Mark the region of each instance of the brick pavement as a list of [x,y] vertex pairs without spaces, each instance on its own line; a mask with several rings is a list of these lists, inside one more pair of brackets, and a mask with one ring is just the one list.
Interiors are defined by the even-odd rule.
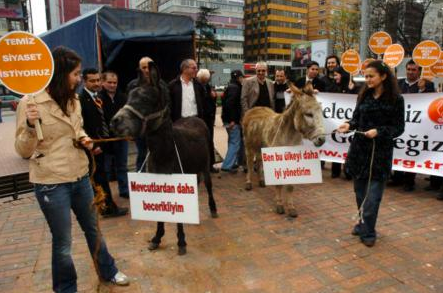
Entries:
[[[130,220],[129,216],[115,219],[101,219],[102,229],[111,252],[115,256],[119,268],[132,278],[130,287],[122,288],[99,284],[81,231],[75,222],[73,232],[73,253],[78,275],[80,292],[296,292],[443,292],[443,228],[441,224],[443,213],[443,202],[435,201],[434,194],[421,191],[426,183],[421,176],[415,193],[404,194],[399,189],[387,188],[381,207],[378,226],[379,238],[375,247],[367,248],[350,234],[353,222],[352,217],[356,211],[351,183],[341,179],[330,179],[326,169],[323,184],[298,186],[295,190],[299,217],[295,220],[273,213],[271,188],[259,188],[256,182],[252,191],[248,192],[243,189],[244,174],[213,176],[215,195],[219,209],[220,219],[210,219],[205,190],[200,188],[200,225],[185,225],[189,253],[183,257],[177,256],[175,225],[166,223],[166,234],[159,250],[154,252],[147,251],[147,242],[153,235],[156,224]],[[50,233],[34,198],[30,195],[18,201],[0,203],[0,292],[51,292],[51,276]],[[218,143],[224,142],[224,131],[218,126],[217,133]],[[117,198],[121,204],[128,204],[127,200]]]

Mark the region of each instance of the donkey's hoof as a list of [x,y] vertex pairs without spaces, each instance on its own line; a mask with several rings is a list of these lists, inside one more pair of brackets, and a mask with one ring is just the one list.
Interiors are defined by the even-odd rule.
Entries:
[[247,191],[253,190],[252,189],[252,183],[246,183],[245,188]]
[[179,246],[178,249],[178,255],[185,255],[187,252],[186,246]]
[[264,180],[260,180],[259,182],[259,186],[262,187],[266,187],[265,181]]
[[219,217],[217,211],[211,211],[211,217],[214,218],[218,218]]
[[298,215],[297,211],[293,208],[292,208],[288,210],[288,215],[293,218],[299,217],[298,216]]
[[277,205],[275,210],[277,214],[284,214],[285,212],[283,205]]
[[158,243],[150,242],[148,246],[148,249],[151,250],[155,250],[159,248],[159,244]]

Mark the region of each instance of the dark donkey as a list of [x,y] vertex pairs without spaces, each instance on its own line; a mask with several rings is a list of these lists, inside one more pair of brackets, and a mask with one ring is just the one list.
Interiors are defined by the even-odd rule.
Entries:
[[[177,153],[178,152],[184,173],[199,175],[203,173],[205,186],[208,194],[210,211],[213,218],[218,217],[216,206],[212,191],[212,183],[209,170],[210,166],[209,159],[209,132],[204,122],[198,118],[186,118],[178,120],[173,125],[170,115],[168,86],[160,79],[157,67],[152,61],[149,65],[150,73],[150,82],[131,91],[126,105],[112,118],[111,125],[114,132],[120,136],[146,137],[149,153],[147,164],[148,172],[165,174],[182,173]],[[186,254],[186,244],[183,223],[177,223],[178,248],[178,255]],[[163,222],[158,222],[156,234],[152,239],[148,248],[153,251],[158,248],[165,231]]]

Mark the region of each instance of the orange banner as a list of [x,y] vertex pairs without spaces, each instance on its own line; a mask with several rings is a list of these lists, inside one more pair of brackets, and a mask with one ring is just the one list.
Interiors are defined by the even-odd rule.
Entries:
[[388,47],[392,44],[392,40],[391,36],[387,33],[383,31],[379,31],[371,35],[371,36],[369,40],[369,47],[373,53],[378,54],[378,55],[383,54]]
[[360,57],[358,52],[352,49],[349,49],[342,54],[341,59],[341,65],[345,71],[346,71],[351,74],[354,74],[358,72],[360,68]]
[[402,61],[404,57],[404,49],[401,45],[397,44],[391,44],[386,50],[383,57],[383,62],[387,64],[389,67],[394,68],[398,66]]
[[427,40],[420,42],[414,49],[412,57],[415,63],[420,66],[423,67],[428,67],[432,66],[436,63],[437,63],[440,57],[441,50],[439,45],[435,42],[430,40]]

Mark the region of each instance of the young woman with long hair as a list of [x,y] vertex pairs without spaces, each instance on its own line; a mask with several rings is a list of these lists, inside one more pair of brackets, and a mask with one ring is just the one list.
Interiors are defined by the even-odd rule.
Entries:
[[[35,186],[35,195],[52,233],[52,279],[54,292],[70,293],[77,292],[77,276],[71,254],[71,209],[75,214],[80,226],[84,232],[91,255],[95,254],[96,246],[99,240],[98,252],[96,260],[100,278],[105,281],[109,281],[119,285],[128,285],[128,279],[124,274],[118,271],[113,258],[108,251],[103,237],[98,233],[96,216],[92,206],[94,194],[88,176],[88,160],[84,149],[75,147],[73,141],[80,141],[84,148],[92,149],[92,142],[83,129],[80,103],[75,92],[76,88],[80,81],[81,59],[76,53],[66,48],[59,47],[53,50],[54,66],[54,75],[48,87],[43,91],[35,96],[35,103],[30,103],[26,96],[20,101],[17,111],[17,123],[15,147],[17,152],[24,158],[29,159],[29,168],[30,180]],[[40,120],[44,141],[38,141],[35,129],[36,120]]]
[[375,227],[379,208],[385,184],[390,174],[392,163],[394,139],[403,133],[405,124],[404,119],[404,99],[399,93],[397,81],[390,68],[381,61],[373,61],[367,67],[365,74],[365,83],[358,96],[357,103],[351,120],[340,125],[337,132],[344,133],[355,130],[354,138],[351,143],[346,161],[346,170],[353,177],[357,204],[360,214],[360,219],[353,229],[352,234],[360,237],[362,243],[369,247],[374,245],[377,237]]

